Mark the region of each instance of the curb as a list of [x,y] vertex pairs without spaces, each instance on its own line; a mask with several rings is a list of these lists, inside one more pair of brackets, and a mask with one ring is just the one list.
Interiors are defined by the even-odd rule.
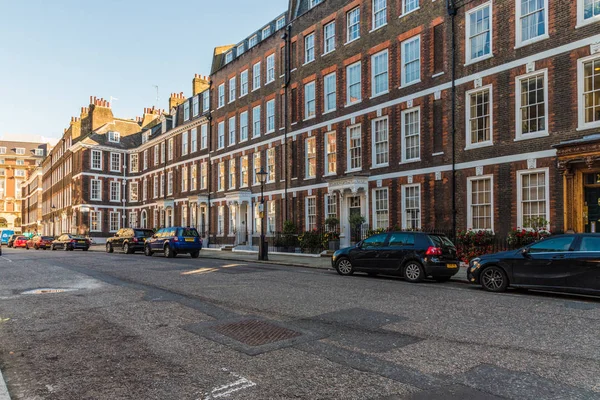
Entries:
[[2,375],[2,373],[0,370],[0,400],[11,400],[8,390]]

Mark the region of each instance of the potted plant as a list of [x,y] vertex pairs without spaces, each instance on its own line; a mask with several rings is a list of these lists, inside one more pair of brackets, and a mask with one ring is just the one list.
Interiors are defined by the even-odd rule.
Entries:
[[349,217],[349,222],[352,234],[354,240],[352,241],[355,243],[361,240],[361,237],[360,230],[362,226],[366,221],[365,217],[359,214],[351,214]]
[[327,228],[327,232],[324,236],[324,248],[333,251],[339,250],[340,246],[339,224],[339,220],[334,217],[330,217],[325,220],[325,224]]
[[285,221],[283,227],[283,236],[282,234],[281,244],[285,252],[297,252],[296,248],[299,247],[297,231],[296,227],[292,221]]

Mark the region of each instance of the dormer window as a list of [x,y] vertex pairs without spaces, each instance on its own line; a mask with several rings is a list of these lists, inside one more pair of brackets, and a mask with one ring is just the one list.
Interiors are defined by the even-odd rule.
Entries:
[[248,48],[252,48],[253,47],[258,43],[258,38],[256,34],[249,39],[248,46]]
[[148,142],[150,137],[150,131],[146,132],[144,132],[142,136],[142,144],[144,144]]
[[276,21],[276,30],[278,30],[284,27],[285,25],[285,16],[280,18]]
[[321,0],[310,0],[310,8],[312,8],[321,3],[323,1]]
[[7,148],[5,147],[0,147],[0,154],[6,154],[6,152]]
[[271,34],[271,28],[269,25],[262,30],[262,38],[263,40],[270,36]]
[[44,150],[42,149],[35,149],[34,152],[35,156],[44,156]]
[[108,141],[114,143],[119,143],[120,141],[120,133],[118,132],[117,132],[112,131],[108,132]]
[[245,45],[246,44],[242,43],[241,44],[237,46],[237,55],[238,57],[245,52]]
[[25,153],[25,148],[15,148],[15,153],[18,155],[24,155]]
[[226,53],[225,58],[225,62],[226,64],[230,63],[233,59],[233,53],[234,52],[230,51]]
[[167,130],[167,122],[165,118],[162,122],[162,126],[161,127],[162,133],[165,133]]

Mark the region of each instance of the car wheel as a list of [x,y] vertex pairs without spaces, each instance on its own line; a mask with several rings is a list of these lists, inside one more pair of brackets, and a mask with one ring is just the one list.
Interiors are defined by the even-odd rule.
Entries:
[[123,247],[123,250],[125,254],[129,254],[133,253],[131,251],[128,243],[125,243]]
[[164,256],[167,258],[173,258],[175,257],[175,253],[168,244],[164,249]]
[[192,259],[193,258],[198,258],[200,253],[200,251],[194,251],[190,253]]
[[150,248],[150,246],[146,245],[144,248],[144,252],[145,256],[148,256],[149,257],[153,255],[153,253]]
[[25,246],[26,250],[29,250],[29,246],[27,245]]
[[504,270],[498,267],[494,266],[489,267],[484,269],[480,274],[480,282],[482,286],[486,291],[495,292],[501,292],[505,291],[508,286],[508,278]]
[[69,248],[67,244],[65,244],[63,248],[64,251],[69,251]]
[[404,268],[404,278],[408,281],[414,283],[422,282],[425,277],[425,273],[423,268],[418,262],[412,261],[406,264]]
[[451,279],[451,277],[434,277],[433,279],[436,281],[441,283],[450,281]]
[[84,251],[88,251],[89,247],[87,247],[85,248],[81,249]]
[[51,250],[53,251],[57,250],[56,249],[54,245],[51,245]]
[[39,250],[39,247],[36,245],[34,245],[34,249],[37,250]]
[[106,252],[109,253],[113,253],[114,251],[113,247],[111,243],[107,243],[106,246]]
[[336,266],[336,270],[340,275],[345,276],[349,276],[353,274],[354,270],[352,264],[348,258],[342,258],[337,261]]

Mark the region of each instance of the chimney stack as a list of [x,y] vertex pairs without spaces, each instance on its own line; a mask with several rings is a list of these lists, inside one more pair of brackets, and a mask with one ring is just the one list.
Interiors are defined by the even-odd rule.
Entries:
[[169,110],[183,103],[186,99],[183,93],[184,92],[182,92],[178,94],[176,93],[172,93],[169,100]]
[[210,83],[210,79],[208,76],[204,76],[197,74],[195,74],[195,76],[193,80],[193,92],[192,90],[193,96],[194,96],[208,89],[209,89]]

